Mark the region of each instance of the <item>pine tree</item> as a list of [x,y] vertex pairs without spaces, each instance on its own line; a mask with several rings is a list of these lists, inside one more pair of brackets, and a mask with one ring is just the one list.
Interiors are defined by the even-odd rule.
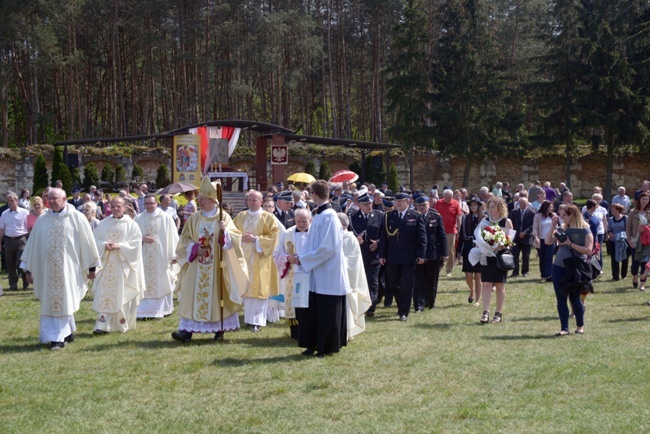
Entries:
[[103,167],[101,175],[101,181],[104,182],[110,183],[112,184],[115,177],[115,173],[111,167],[107,164]]
[[471,167],[474,161],[492,155],[497,155],[502,151],[499,147],[498,127],[503,115],[503,85],[498,65],[499,55],[490,23],[492,3],[487,0],[446,0],[442,6],[440,20],[440,32],[436,51],[433,55],[431,106],[431,116],[435,133],[436,145],[443,155],[454,155],[463,157],[466,161],[463,177],[463,185],[467,185]]
[[67,193],[71,192],[73,185],[73,181],[71,172],[69,168],[63,160],[63,151],[61,147],[55,147],[53,158],[51,180],[52,187],[58,179],[63,183],[63,188]]
[[45,159],[43,154],[39,154],[36,159],[34,166],[34,175],[32,193],[33,196],[40,196],[43,190],[49,185],[48,180],[48,173]]
[[329,179],[332,175],[332,173],[329,167],[329,163],[325,160],[323,160],[320,165],[318,179],[325,180],[329,180]]
[[143,178],[144,173],[142,168],[138,165],[134,165],[132,171],[132,175],[131,177],[133,181],[137,180],[139,181],[143,181],[142,176]]
[[402,148],[407,153],[410,171],[409,179],[411,188],[413,188],[413,181],[414,152],[415,148],[429,148],[433,145],[432,132],[428,126],[428,119],[427,96],[429,85],[429,72],[430,68],[427,53],[429,39],[426,32],[425,7],[425,0],[406,0],[404,5],[403,16],[395,30],[396,36],[392,47],[393,57],[388,69],[387,94],[389,104],[387,110],[393,117],[392,126],[388,128],[388,133],[391,140],[402,144]]
[[170,184],[171,183],[169,171],[167,165],[163,164],[162,164],[158,167],[157,171],[156,184],[156,188],[162,188]]
[[311,160],[305,165],[304,172],[309,174],[315,177],[316,178],[318,174],[316,167],[313,161]]
[[83,171],[84,175],[83,182],[83,187],[87,192],[92,184],[96,186],[99,184],[99,176],[96,168],[93,162],[86,164]]
[[394,192],[396,192],[399,187],[398,172],[395,164],[393,162],[390,166],[390,168],[388,176],[388,183],[389,189],[393,191]]
[[126,173],[123,165],[117,165],[115,169],[115,182],[116,186],[118,184],[126,181]]

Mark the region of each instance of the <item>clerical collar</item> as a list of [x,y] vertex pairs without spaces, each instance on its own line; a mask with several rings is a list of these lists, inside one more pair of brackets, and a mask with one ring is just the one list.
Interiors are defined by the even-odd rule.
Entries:
[[323,212],[328,209],[332,209],[331,203],[329,201],[321,205],[317,208],[317,214],[321,214]]
[[251,211],[249,208],[248,213],[248,215],[252,216],[256,216],[260,214],[262,210],[261,208],[256,211]]

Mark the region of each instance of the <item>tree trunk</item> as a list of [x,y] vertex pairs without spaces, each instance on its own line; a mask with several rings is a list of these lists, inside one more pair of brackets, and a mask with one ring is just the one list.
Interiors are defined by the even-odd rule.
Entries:
[[606,177],[603,192],[603,196],[606,201],[610,202],[612,195],[612,178],[613,170],[614,156],[615,142],[613,134],[610,135],[612,136],[608,138],[606,146],[607,146],[606,157]]
[[414,146],[409,147],[409,155],[408,159],[409,165],[409,186],[410,190],[414,190]]
[[571,189],[571,171],[572,157],[570,144],[565,147],[566,162],[565,165],[565,180],[566,186],[570,191]]

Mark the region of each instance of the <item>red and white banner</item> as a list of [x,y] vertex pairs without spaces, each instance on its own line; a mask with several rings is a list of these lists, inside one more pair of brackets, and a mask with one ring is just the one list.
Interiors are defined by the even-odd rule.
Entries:
[[189,130],[189,134],[198,134],[201,138],[201,153],[200,151],[202,172],[204,174],[210,171],[210,167],[213,162],[227,165],[228,159],[232,154],[236,148],[237,142],[241,132],[241,128],[223,126],[225,127],[205,127],[193,128]]

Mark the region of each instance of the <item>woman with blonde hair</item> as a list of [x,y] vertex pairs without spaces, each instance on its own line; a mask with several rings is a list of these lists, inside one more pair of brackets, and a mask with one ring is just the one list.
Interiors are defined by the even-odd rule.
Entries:
[[[551,245],[557,242],[559,246],[552,268],[552,277],[557,303],[557,308],[562,329],[555,336],[565,336],[569,334],[569,310],[566,299],[570,301],[576,320],[576,327],[575,334],[584,334],[584,305],[581,299],[581,292],[572,288],[567,288],[563,283],[566,272],[565,260],[577,254],[582,259],[586,261],[588,255],[592,254],[594,238],[590,230],[589,225],[584,219],[582,213],[574,204],[562,204],[558,210],[558,215],[552,218],[552,229],[546,234],[545,243]],[[566,229],[578,229],[576,237],[567,236],[561,243],[558,239],[564,237],[556,230],[559,226],[566,236]]]
[[26,224],[28,232],[31,232],[38,217],[46,212],[46,208],[44,207],[44,203],[42,198],[37,196],[33,200],[30,212],[27,217],[27,222]]
[[[489,322],[489,312],[493,285],[496,289],[497,301],[496,310],[491,322],[499,324],[502,320],[502,311],[504,306],[506,294],[505,285],[508,272],[497,268],[497,262],[496,253],[506,247],[500,246],[490,255],[482,255],[481,261],[481,273],[483,302],[484,310],[480,321],[483,325]],[[487,210],[488,214],[479,224],[475,231],[474,235],[475,239],[482,238],[482,232],[485,227],[490,225],[493,226],[497,225],[506,232],[513,229],[512,223],[508,216],[507,206],[505,202],[501,197],[493,196],[487,200]]]

